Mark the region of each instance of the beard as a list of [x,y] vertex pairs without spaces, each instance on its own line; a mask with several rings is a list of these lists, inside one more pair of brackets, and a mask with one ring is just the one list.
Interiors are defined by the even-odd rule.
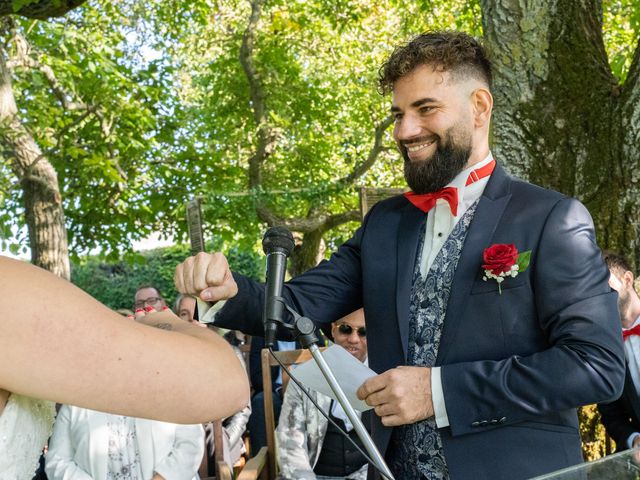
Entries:
[[[436,150],[431,157],[422,161],[412,162],[408,155],[406,147],[402,143],[399,147],[404,159],[404,176],[407,183],[414,193],[419,194],[430,193],[440,190],[452,181],[465,167],[470,157],[472,149],[470,133],[465,131],[461,128],[451,127],[445,134],[444,138],[440,137],[436,141]],[[424,138],[410,141],[414,144],[428,140]],[[460,133],[459,140],[454,140],[454,133]]]
[[[622,321],[624,321],[628,311],[630,307],[631,299],[629,292],[625,290],[618,291],[618,308],[620,316]],[[632,325],[630,323],[629,327]]]

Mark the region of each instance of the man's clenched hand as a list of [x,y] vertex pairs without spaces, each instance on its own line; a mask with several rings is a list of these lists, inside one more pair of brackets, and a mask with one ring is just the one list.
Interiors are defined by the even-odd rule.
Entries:
[[226,257],[221,253],[210,254],[202,252],[188,258],[177,266],[174,277],[176,288],[180,293],[198,296],[203,300],[211,302],[232,298],[237,294],[238,288],[230,269]]

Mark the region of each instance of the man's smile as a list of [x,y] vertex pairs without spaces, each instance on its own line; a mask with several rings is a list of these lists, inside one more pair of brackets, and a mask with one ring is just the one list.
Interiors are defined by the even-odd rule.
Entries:
[[404,141],[400,143],[406,150],[407,155],[410,160],[424,160],[423,156],[427,151],[430,147],[436,143],[437,140],[436,136],[428,139],[423,138],[416,141],[410,141],[412,142]]
[[407,150],[412,153],[420,150],[429,146],[434,143],[435,140],[433,140],[428,142],[410,146],[406,146]]

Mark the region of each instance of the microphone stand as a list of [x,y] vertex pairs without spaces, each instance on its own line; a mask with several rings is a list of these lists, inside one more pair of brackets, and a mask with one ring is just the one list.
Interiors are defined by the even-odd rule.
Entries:
[[317,346],[318,338],[315,334],[315,325],[311,319],[301,316],[297,312],[287,305],[283,297],[275,296],[274,301],[282,304],[292,315],[294,319],[293,325],[276,320],[272,320],[287,329],[292,331],[303,347],[308,350],[322,373],[353,426],[365,449],[369,454],[377,469],[389,480],[395,480],[384,459],[378,450],[355,410],[349,402],[345,394]]

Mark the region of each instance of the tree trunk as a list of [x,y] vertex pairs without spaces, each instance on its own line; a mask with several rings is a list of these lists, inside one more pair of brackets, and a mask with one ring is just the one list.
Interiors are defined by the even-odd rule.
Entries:
[[[621,86],[611,72],[602,37],[602,3],[595,0],[536,0],[525,2],[514,0],[481,0],[485,40],[493,57],[495,105],[492,142],[494,155],[515,175],[580,199],[593,215],[599,246],[616,250],[629,257],[637,269],[640,265],[640,244],[638,240],[640,204],[638,190],[640,155],[640,105],[638,48],[625,84]],[[594,405],[579,409],[584,456],[586,460],[596,459],[611,450]]]
[[32,263],[66,279],[70,278],[67,235],[63,210],[57,175],[53,167],[44,156],[34,139],[21,122],[17,111],[10,74],[5,61],[7,52],[1,51],[0,56],[0,136],[5,156],[9,159],[12,170],[22,184],[23,200],[31,250]]
[[307,270],[317,265],[322,258],[319,258],[320,248],[323,243],[323,238],[324,230],[320,229],[315,229],[304,234],[302,241],[299,245],[296,245],[291,256],[290,263],[289,272],[292,277],[298,276]]
[[481,0],[485,38],[494,62],[494,94],[493,153],[513,174],[580,199],[593,215],[600,246],[625,253],[636,266],[640,265],[638,180],[640,124],[638,117],[640,106],[638,90],[638,51],[625,86],[621,87],[611,72],[605,50],[602,35],[602,4],[595,0],[535,0],[528,2],[513,0]]

